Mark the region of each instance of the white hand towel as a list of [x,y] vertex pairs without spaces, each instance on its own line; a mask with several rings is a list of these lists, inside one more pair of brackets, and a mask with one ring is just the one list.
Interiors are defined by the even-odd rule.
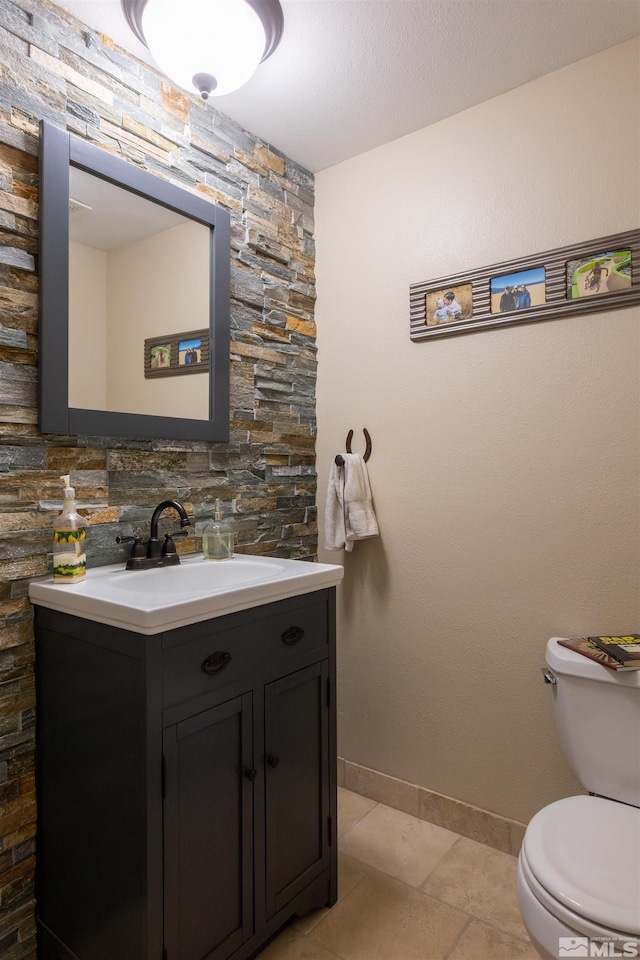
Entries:
[[330,469],[325,516],[325,549],[330,550],[344,549],[348,552],[352,551],[354,541],[379,535],[377,522],[371,500],[371,492],[366,465],[361,454],[343,454],[344,466],[340,467],[333,462]]

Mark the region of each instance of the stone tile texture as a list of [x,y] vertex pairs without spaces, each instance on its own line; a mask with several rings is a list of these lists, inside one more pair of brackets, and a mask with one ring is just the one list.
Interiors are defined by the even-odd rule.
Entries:
[[339,759],[340,783],[348,790],[447,829],[515,856],[519,853],[526,825],[497,815],[469,804],[346,760]]
[[339,787],[338,790],[338,835],[341,837],[359,822],[368,813],[376,806],[376,802],[349,790]]
[[346,853],[415,887],[419,887],[435,867],[459,839],[454,833],[382,804],[378,804],[340,838],[339,851]]
[[452,951],[448,955],[447,960],[539,960],[539,955],[532,945],[508,936],[493,928],[477,921],[472,921],[462,934]]
[[514,857],[477,842],[462,837],[442,859],[431,873],[422,887],[423,891],[512,936],[527,941],[527,933],[520,916],[516,893],[516,878],[517,862]]
[[468,921],[467,915],[461,911],[430,897],[382,872],[371,871],[348,896],[341,900],[311,932],[310,938],[345,960],[443,960],[451,945]]

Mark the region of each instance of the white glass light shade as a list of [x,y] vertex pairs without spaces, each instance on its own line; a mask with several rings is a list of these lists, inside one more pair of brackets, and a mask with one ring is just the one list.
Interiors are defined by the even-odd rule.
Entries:
[[258,14],[245,0],[148,0],[142,14],[142,27],[147,45],[158,65],[168,77],[187,90],[201,92],[193,79],[196,74],[211,75],[217,84],[210,90],[210,96],[220,96],[231,92],[246,83],[258,66],[265,51],[265,30]]

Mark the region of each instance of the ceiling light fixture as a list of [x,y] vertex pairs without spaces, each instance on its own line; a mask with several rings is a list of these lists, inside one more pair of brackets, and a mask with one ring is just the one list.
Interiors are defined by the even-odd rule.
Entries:
[[284,20],[280,0],[121,0],[123,11],[132,30],[147,47],[158,65],[168,77],[185,89],[196,90],[205,101],[210,96],[221,96],[231,92],[246,83],[258,67],[276,48],[282,35]]

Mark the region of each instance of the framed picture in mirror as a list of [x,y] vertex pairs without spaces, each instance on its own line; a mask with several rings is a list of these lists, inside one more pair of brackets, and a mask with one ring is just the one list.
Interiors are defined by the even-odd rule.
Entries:
[[208,329],[199,330],[156,337],[146,339],[144,345],[144,378],[176,376],[198,373],[207,373],[209,369],[209,340]]

